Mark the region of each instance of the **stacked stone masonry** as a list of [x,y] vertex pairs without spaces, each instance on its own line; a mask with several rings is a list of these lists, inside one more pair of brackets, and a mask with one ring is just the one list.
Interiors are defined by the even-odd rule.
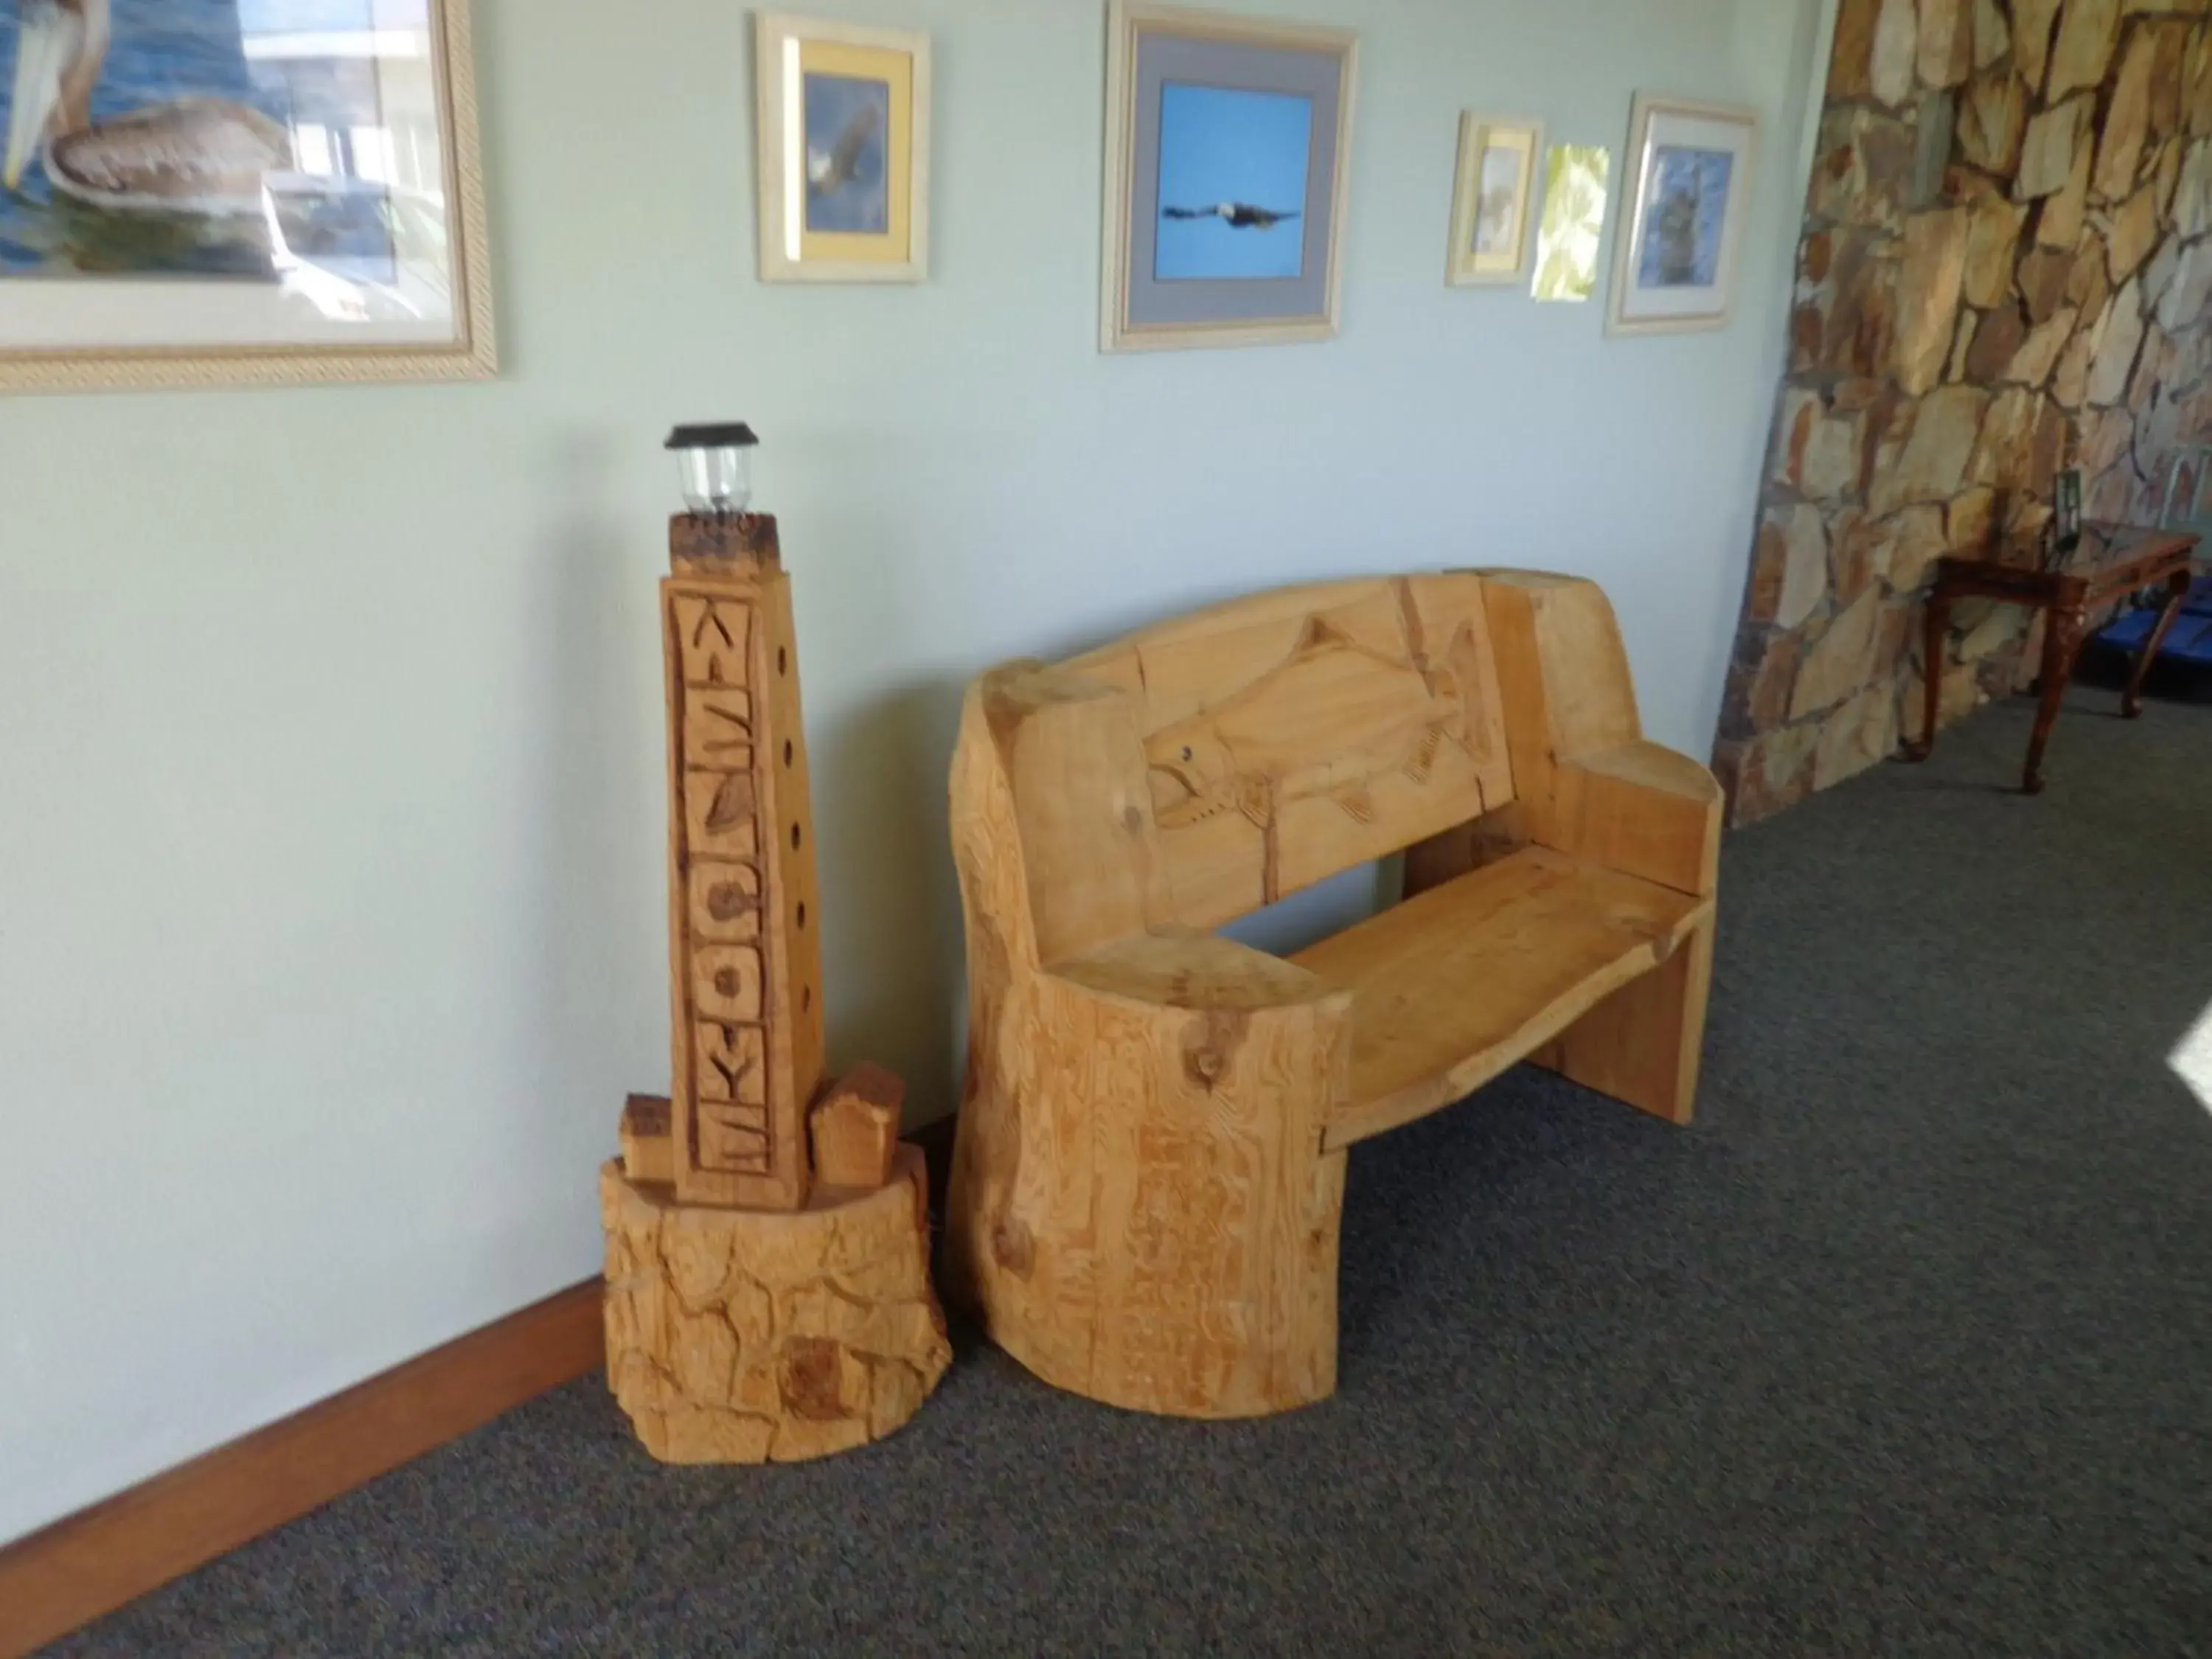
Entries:
[[[2040,647],[2029,616],[2014,607],[1960,606],[1942,661],[1923,664],[1919,617],[1936,558],[2038,532],[2049,518],[2055,474],[2068,464],[2083,469],[2089,517],[2148,522],[2158,512],[2176,450],[2212,439],[2212,0],[1843,0],[1798,263],[1789,357],[1715,760],[1739,823],[1764,816],[1880,762],[1918,731],[1923,673],[1940,673],[1944,722],[2032,678]],[[1948,163],[1927,164],[1948,124]]]

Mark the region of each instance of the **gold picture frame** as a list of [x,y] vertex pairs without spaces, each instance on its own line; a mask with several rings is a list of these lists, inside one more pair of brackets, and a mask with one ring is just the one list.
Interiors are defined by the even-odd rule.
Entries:
[[1451,286],[1509,286],[1528,283],[1534,267],[1535,205],[1541,191],[1540,172],[1545,152],[1545,124],[1534,118],[1492,115],[1468,109],[1462,113],[1446,281]]
[[[70,141],[95,141],[107,117],[64,131],[61,115],[18,114],[13,80],[0,82],[0,124],[21,187],[0,196],[0,212],[40,218],[44,264],[0,271],[0,392],[26,392],[481,380],[498,373],[489,236],[468,0],[428,0],[421,31],[380,27],[346,48],[349,64],[374,64],[376,120],[346,129],[343,149],[330,128],[297,115],[279,123],[266,105],[286,105],[290,72],[325,36],[253,37],[240,25],[234,53],[250,92],[207,97],[193,82],[162,88],[123,120],[146,126],[183,112],[229,122],[285,163],[223,179],[224,198],[194,198],[181,210],[126,188],[101,196],[69,173]],[[118,282],[113,260],[70,264],[79,235],[102,247],[125,246],[150,262]],[[240,263],[209,275],[198,263],[212,257]],[[105,58],[80,66],[98,80]]]
[[765,12],[757,18],[755,46],[757,120],[759,276],[763,282],[921,283],[928,270],[931,46],[929,35]]
[[[1100,349],[1104,353],[1276,344],[1328,339],[1338,332],[1358,63],[1358,34],[1346,29],[1283,24],[1128,0],[1109,0],[1104,158]],[[1161,199],[1177,174],[1176,153],[1204,151],[1203,125],[1222,120],[1240,97],[1264,118],[1301,100],[1307,110],[1298,201],[1246,202],[1232,180],[1178,202]],[[1216,223],[1278,236],[1294,225],[1297,254],[1284,252],[1281,270],[1254,258],[1256,238],[1217,269],[1180,269],[1163,246],[1168,221],[1182,228]],[[1185,129],[1191,137],[1170,143],[1168,85],[1223,107],[1195,112]],[[1288,157],[1270,133],[1267,143],[1237,148]],[[1295,161],[1278,168],[1286,198]]]

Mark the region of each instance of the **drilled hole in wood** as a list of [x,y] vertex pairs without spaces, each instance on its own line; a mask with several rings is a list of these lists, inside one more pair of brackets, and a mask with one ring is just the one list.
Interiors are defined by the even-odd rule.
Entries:
[[807,907],[802,902],[796,907],[796,924],[801,930],[806,926]]
[[801,1000],[802,1012],[811,1011],[812,994],[811,986],[802,987]]
[[790,836],[792,848],[795,852],[801,845],[801,830],[799,824],[794,823],[791,829]]
[[787,651],[783,647],[778,647],[776,667],[778,674],[781,676],[787,672]]
[[784,742],[782,752],[784,764],[787,767],[793,765],[794,756],[794,745],[790,740]]

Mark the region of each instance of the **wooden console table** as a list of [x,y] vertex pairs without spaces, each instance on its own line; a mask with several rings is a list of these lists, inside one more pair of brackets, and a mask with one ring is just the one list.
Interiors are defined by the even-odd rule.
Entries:
[[1905,747],[1908,760],[1926,760],[1936,736],[1950,611],[1958,600],[1981,598],[2029,606],[2046,615],[2039,681],[2040,702],[2026,763],[2023,792],[2033,795],[2043,790],[2042,761],[2092,612],[2131,592],[2163,583],[2168,594],[2160,619],[2135,664],[2122,703],[2123,715],[2132,720],[2142,713],[2142,685],[2191,587],[2197,535],[2161,530],[2104,525],[2087,527],[2083,548],[2066,567],[2045,571],[2028,562],[2039,550],[2023,544],[1991,557],[1942,557],[1926,611],[1924,735]]

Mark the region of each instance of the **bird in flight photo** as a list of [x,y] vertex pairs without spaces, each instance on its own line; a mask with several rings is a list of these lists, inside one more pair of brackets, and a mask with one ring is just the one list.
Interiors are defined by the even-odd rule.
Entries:
[[1186,208],[1170,205],[1163,208],[1163,216],[1171,220],[1187,221],[1217,218],[1233,229],[1268,229],[1301,216],[1298,210],[1279,211],[1242,203],[1224,202],[1206,208]]
[[880,234],[888,228],[890,210],[889,157],[890,90],[887,81],[811,72],[805,76],[805,174],[806,228],[816,233]]
[[810,148],[808,157],[809,186],[817,194],[827,195],[857,181],[860,175],[862,157],[878,131],[879,114],[873,104],[865,104],[853,115],[838,136],[833,147],[827,152]]

